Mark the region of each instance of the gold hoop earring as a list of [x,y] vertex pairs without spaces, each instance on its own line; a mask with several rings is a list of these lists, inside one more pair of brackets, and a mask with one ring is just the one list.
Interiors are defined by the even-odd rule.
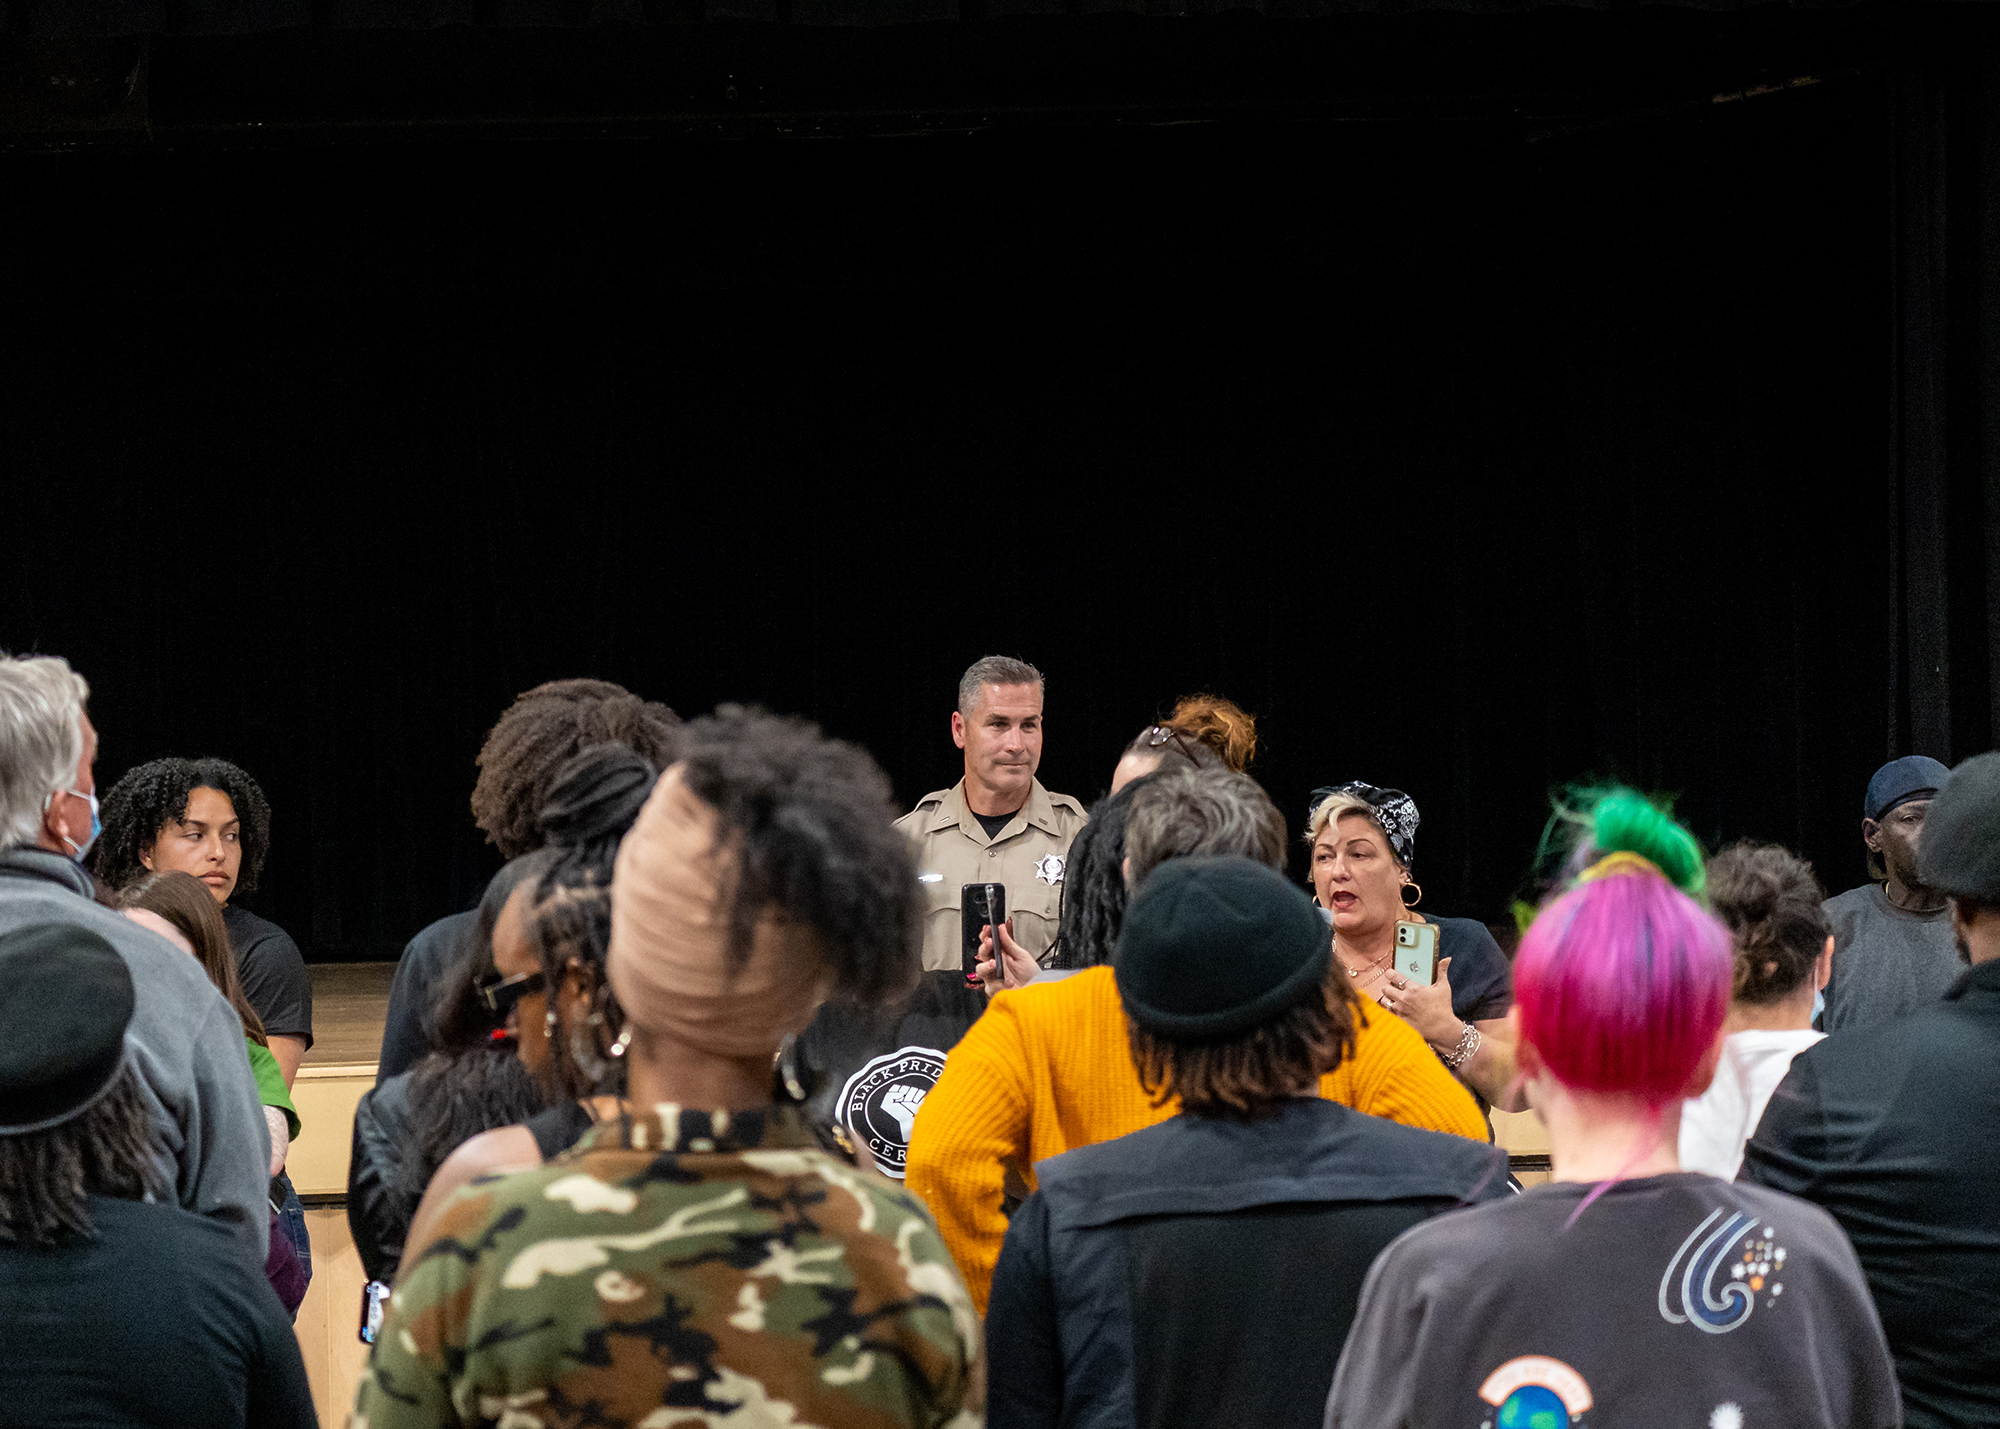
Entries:
[[[1407,909],[1415,909],[1421,902],[1423,895],[1421,885],[1409,880],[1402,885],[1399,893],[1403,906]],[[1417,895],[1413,898],[1407,895],[1413,892]]]

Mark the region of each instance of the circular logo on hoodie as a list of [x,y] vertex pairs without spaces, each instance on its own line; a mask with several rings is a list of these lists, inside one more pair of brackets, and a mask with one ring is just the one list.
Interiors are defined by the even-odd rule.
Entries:
[[910,1134],[918,1110],[944,1069],[944,1053],[928,1047],[908,1046],[870,1060],[847,1079],[838,1103],[837,1114],[857,1142],[865,1144],[882,1172],[900,1180],[905,1174]]

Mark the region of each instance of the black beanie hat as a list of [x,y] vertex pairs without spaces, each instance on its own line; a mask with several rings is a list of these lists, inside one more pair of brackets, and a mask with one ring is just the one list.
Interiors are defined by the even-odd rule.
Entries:
[[1958,897],[1975,899],[1983,905],[2000,906],[2000,752],[1989,752],[1968,759],[1952,770],[1935,797],[1926,816],[1918,849],[1918,873],[1927,887]]
[[1323,984],[1330,969],[1332,930],[1309,899],[1271,868],[1244,857],[1184,857],[1164,863],[1149,876],[1126,913],[1116,953],[1115,976],[1127,1014],[1143,1029],[1172,1041],[1207,1041],[1233,1037],[1270,1021],[1300,1003]]
[[0,1002],[0,1136],[27,1134],[57,1125],[83,1112],[108,1090],[124,1064],[124,1036],[135,1005],[133,982],[123,959],[103,936],[76,924],[42,924],[0,933],[0,986],[7,990]]

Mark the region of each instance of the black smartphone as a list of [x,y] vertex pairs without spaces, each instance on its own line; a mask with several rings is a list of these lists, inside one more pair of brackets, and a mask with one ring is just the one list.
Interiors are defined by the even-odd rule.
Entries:
[[[1006,919],[1006,895],[1004,885],[993,883],[962,884],[961,897],[962,967],[969,982],[978,982],[977,965],[980,960],[980,932],[987,925],[1000,926]],[[994,946],[995,957],[999,952],[996,932]]]

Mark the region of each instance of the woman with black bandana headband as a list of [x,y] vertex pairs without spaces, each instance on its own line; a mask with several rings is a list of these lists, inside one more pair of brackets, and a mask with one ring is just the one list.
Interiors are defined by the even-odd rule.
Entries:
[[[1465,1085],[1502,1110],[1526,1109],[1516,1077],[1513,1042],[1505,1020],[1513,1000],[1509,964],[1485,927],[1474,920],[1428,916],[1415,911],[1423,892],[1410,873],[1419,818],[1415,802],[1402,791],[1352,783],[1315,790],[1306,832],[1314,896],[1335,930],[1334,953],[1358,994],[1378,1002],[1413,1025]],[[1439,927],[1438,968],[1435,983],[1420,987],[1393,969],[1397,921],[1431,922]]]

